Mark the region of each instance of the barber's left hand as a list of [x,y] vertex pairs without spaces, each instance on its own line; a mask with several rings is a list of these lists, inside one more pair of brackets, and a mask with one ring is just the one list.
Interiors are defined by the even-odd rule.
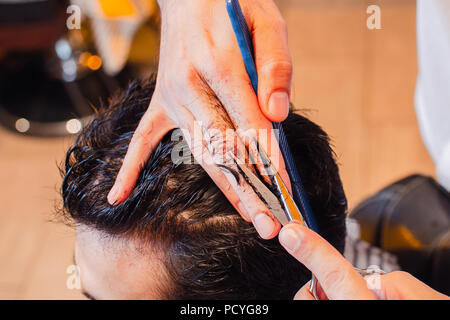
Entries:
[[[290,186],[289,177],[270,121],[281,122],[288,116],[292,66],[289,50],[286,23],[273,0],[239,0],[252,36],[258,77],[258,95],[253,91],[229,18],[224,0],[158,0],[161,10],[161,38],[160,55],[156,85],[150,104],[134,134],[115,182],[107,197],[108,202],[112,205],[120,204],[128,198],[135,186],[142,169],[154,149],[168,132],[175,128],[179,128],[194,157],[235,208],[246,221],[252,221],[261,237],[267,239],[275,237],[281,226],[248,183],[237,183],[236,178],[222,167],[238,170],[228,154],[238,149],[243,151],[241,155],[245,154],[245,146],[257,162],[257,166],[262,173],[264,169],[258,158],[256,146],[252,141],[256,138],[269,155],[286,184]],[[243,143],[228,134],[237,130]]]

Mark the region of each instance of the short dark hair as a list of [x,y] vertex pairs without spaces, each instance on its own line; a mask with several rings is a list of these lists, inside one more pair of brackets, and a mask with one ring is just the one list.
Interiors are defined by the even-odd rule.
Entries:
[[[62,173],[64,177],[62,192],[65,216],[78,224],[85,225],[113,236],[126,237],[136,237],[162,248],[167,273],[171,283],[164,297],[171,299],[291,299],[310,276],[308,270],[293,258],[282,248],[277,239],[263,240],[258,235],[251,224],[243,220],[199,164],[174,163],[171,159],[171,153],[174,143],[169,132],[161,141],[142,170],[135,188],[129,198],[117,206],[109,205],[106,197],[120,168],[131,138],[142,116],[148,107],[155,87],[154,77],[146,80],[132,82],[126,90],[112,99],[107,107],[99,110],[92,121],[79,135],[67,154]],[[317,125],[302,116],[291,112],[283,125],[321,234],[326,239],[342,253],[344,249],[346,202],[338,170],[327,134]]]

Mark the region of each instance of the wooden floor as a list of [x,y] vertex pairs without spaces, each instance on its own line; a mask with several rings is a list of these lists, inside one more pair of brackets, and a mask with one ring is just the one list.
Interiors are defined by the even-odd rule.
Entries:
[[[292,99],[296,107],[308,109],[310,118],[319,123],[332,137],[340,165],[345,189],[351,206],[383,186],[406,175],[417,172],[433,175],[433,165],[420,139],[414,112],[413,98],[416,74],[415,19],[415,0],[378,0],[278,0],[280,7],[289,27],[291,52],[294,64],[293,94]],[[8,132],[0,128],[0,299],[62,299],[81,298],[79,291],[66,289],[67,269],[72,263],[74,234],[72,230],[60,224],[49,222],[59,202],[58,191],[60,180],[57,167],[72,139],[48,139],[26,138]],[[366,9],[369,4],[379,4],[381,8],[382,29],[370,31],[366,26]]]

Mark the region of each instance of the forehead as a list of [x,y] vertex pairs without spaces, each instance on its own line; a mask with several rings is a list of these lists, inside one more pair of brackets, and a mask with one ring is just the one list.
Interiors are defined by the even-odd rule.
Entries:
[[102,232],[86,227],[76,227],[76,239],[75,256],[76,262],[80,269],[80,276],[83,289],[96,299],[161,299],[161,292],[168,284],[164,265],[161,260],[163,255],[152,250],[149,244],[145,245],[134,240],[120,237],[112,237]]

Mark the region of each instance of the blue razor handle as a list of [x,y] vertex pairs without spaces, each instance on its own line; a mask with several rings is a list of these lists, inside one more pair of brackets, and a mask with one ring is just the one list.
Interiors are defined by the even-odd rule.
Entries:
[[[244,17],[238,0],[226,0],[226,6],[230,19],[241,53],[245,66],[248,75],[255,93],[257,93],[258,83],[258,78],[254,56],[254,52],[252,38]],[[273,128],[278,130],[279,135],[278,140],[280,148],[292,186],[292,196],[303,216],[309,228],[317,232],[318,228],[308,200],[290,149],[281,123],[273,122]]]

